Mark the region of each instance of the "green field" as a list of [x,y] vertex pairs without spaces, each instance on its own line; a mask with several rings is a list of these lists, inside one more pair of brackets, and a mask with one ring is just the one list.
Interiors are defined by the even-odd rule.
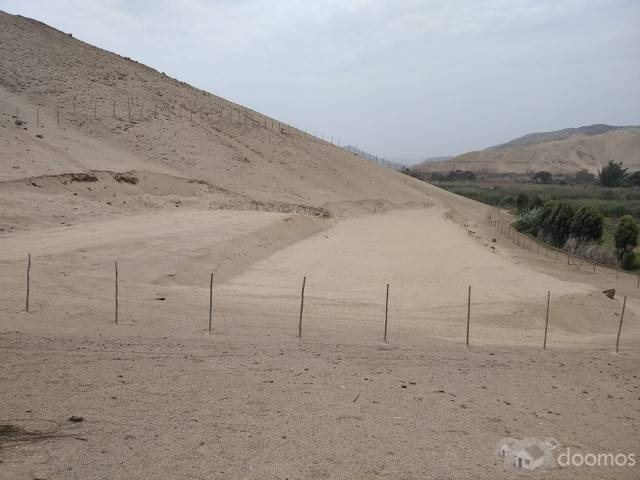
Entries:
[[636,220],[640,219],[640,189],[633,187],[607,188],[594,185],[569,185],[549,184],[549,185],[530,183],[467,181],[469,182],[453,181],[441,181],[432,183],[451,192],[489,204],[515,210],[515,200],[519,193],[526,193],[529,197],[538,196],[546,200],[562,200],[577,205],[587,204],[592,206],[610,219],[616,219],[628,214],[633,216]]
[[627,214],[633,216],[637,222],[640,218],[640,189],[636,187],[607,188],[595,185],[573,185],[543,184],[496,181],[440,181],[431,183],[454,193],[491,205],[496,205],[516,213],[516,198],[521,193],[527,194],[531,198],[537,195],[544,200],[559,200],[568,202],[576,206],[587,204],[595,208],[605,216],[603,237],[601,242],[602,246],[613,251],[614,247],[613,237],[619,218]]

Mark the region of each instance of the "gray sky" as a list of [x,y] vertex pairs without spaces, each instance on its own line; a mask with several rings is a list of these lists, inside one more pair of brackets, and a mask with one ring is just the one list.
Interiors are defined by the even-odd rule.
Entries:
[[137,60],[208,91],[306,129],[340,138],[365,150],[390,158],[411,159],[459,153],[500,143],[527,133],[595,123],[640,124],[640,0],[627,0],[172,0],[0,0],[0,9],[40,20],[87,42]]

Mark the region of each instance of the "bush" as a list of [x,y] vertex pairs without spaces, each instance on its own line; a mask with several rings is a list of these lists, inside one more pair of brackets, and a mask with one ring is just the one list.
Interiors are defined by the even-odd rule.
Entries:
[[627,179],[628,184],[632,186],[640,186],[640,171],[636,171],[629,175]]
[[585,169],[583,169],[575,173],[575,182],[579,184],[591,184],[595,183],[595,175]]
[[529,198],[526,194],[522,192],[518,194],[516,201],[516,205],[518,213],[522,213],[526,212],[529,208]]
[[539,171],[533,176],[533,180],[537,183],[549,184],[552,180],[552,175],[550,172],[546,171]]
[[536,195],[531,198],[531,199],[529,203],[529,209],[533,209],[542,208],[544,205],[544,200],[540,197]]
[[529,233],[537,235],[538,231],[540,228],[543,216],[544,209],[540,207],[533,209],[531,209],[518,215],[515,222],[514,226],[517,230],[525,233]]
[[603,233],[604,217],[602,214],[592,207],[587,205],[583,205],[577,209],[573,217],[570,228],[571,236],[581,239],[593,241],[601,238]]
[[634,270],[638,268],[638,264],[636,256],[633,251],[624,251],[621,256],[620,263],[621,267],[626,270]]
[[614,235],[615,244],[615,248],[620,251],[627,250],[632,250],[638,245],[638,226],[630,215],[625,215],[620,219]]

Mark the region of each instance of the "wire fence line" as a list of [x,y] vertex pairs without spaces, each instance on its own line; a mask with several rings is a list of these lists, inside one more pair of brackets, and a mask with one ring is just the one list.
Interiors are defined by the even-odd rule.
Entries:
[[[244,329],[277,332],[291,336],[332,338],[347,334],[372,341],[385,341],[387,321],[392,343],[430,339],[442,339],[469,344],[508,344],[544,347],[618,348],[627,333],[628,341],[622,344],[624,350],[639,350],[640,331],[635,324],[623,325],[625,313],[618,302],[602,303],[588,299],[552,298],[550,311],[545,311],[546,302],[541,298],[539,304],[508,301],[500,301],[460,292],[460,302],[447,303],[434,299],[434,306],[403,302],[394,293],[394,284],[385,306],[385,288],[375,289],[342,289],[308,283],[302,293],[296,282],[275,284],[241,281],[230,281],[218,285],[203,281],[201,288],[188,285],[166,287],[133,282],[120,268],[118,278],[105,266],[102,277],[97,278],[94,264],[86,270],[93,276],[84,278],[84,269],[74,267],[73,274],[56,277],[55,270],[61,270],[62,265],[44,262],[41,266],[37,257],[25,265],[26,275],[13,272],[20,264],[15,264],[0,273],[0,304],[6,310],[20,310],[63,318],[83,318],[88,325],[114,323],[145,326],[176,326],[207,332],[207,320],[212,319],[212,332],[231,333]],[[582,320],[590,315],[598,319],[596,323]]]
[[594,258],[587,258],[567,249],[562,249],[551,246],[530,235],[521,233],[512,226],[512,222],[506,219],[499,207],[490,207],[487,211],[487,224],[491,226],[500,234],[515,246],[532,253],[539,257],[562,262],[583,272],[592,274],[603,273],[615,278],[616,282],[623,281],[629,286],[633,285],[640,290],[640,272],[632,273],[621,271],[617,265],[613,266],[599,262]]
[[70,126],[80,126],[86,123],[111,121],[121,125],[133,126],[139,123],[150,123],[158,121],[180,122],[194,127],[219,129],[222,125],[235,127],[240,133],[260,129],[282,136],[292,136],[313,143],[336,146],[359,157],[395,170],[405,170],[405,166],[397,162],[361,151],[343,143],[342,137],[330,135],[296,127],[280,121],[261,113],[219,98],[199,105],[189,105],[185,102],[175,101],[163,102],[146,100],[139,98],[125,98],[121,96],[109,98],[102,96],[90,97],[74,96],[51,105],[27,106],[16,104],[13,111],[2,112],[14,119],[15,125],[20,126],[32,123],[39,129],[44,127],[63,128]]

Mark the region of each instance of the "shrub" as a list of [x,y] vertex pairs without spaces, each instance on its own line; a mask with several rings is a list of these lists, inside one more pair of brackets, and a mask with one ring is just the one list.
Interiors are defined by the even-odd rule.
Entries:
[[522,213],[526,212],[529,208],[529,198],[526,194],[521,192],[522,193],[519,193],[516,199],[516,205],[518,213]]
[[527,233],[537,234],[540,228],[543,216],[544,209],[540,207],[532,209],[522,213],[517,216],[514,226],[517,230],[522,232]]
[[544,200],[540,197],[536,195],[531,198],[531,199],[529,203],[529,209],[534,209],[543,207],[544,204]]
[[590,184],[595,183],[595,175],[587,170],[583,169],[575,173],[575,182],[579,184]]
[[621,256],[620,263],[621,267],[626,270],[634,270],[638,268],[638,264],[636,256],[633,251],[624,251]]
[[550,172],[546,171],[539,171],[534,175],[533,180],[537,183],[549,184],[552,180],[552,175]]
[[632,186],[640,186],[640,171],[636,171],[629,175],[627,179],[628,184]]
[[638,245],[638,226],[630,215],[625,215],[620,219],[614,235],[615,244],[615,248],[620,251],[627,250],[632,250]]
[[587,205],[583,205],[576,210],[572,220],[570,228],[571,236],[581,239],[588,240],[599,240],[602,236],[603,232],[604,216],[594,208]]

